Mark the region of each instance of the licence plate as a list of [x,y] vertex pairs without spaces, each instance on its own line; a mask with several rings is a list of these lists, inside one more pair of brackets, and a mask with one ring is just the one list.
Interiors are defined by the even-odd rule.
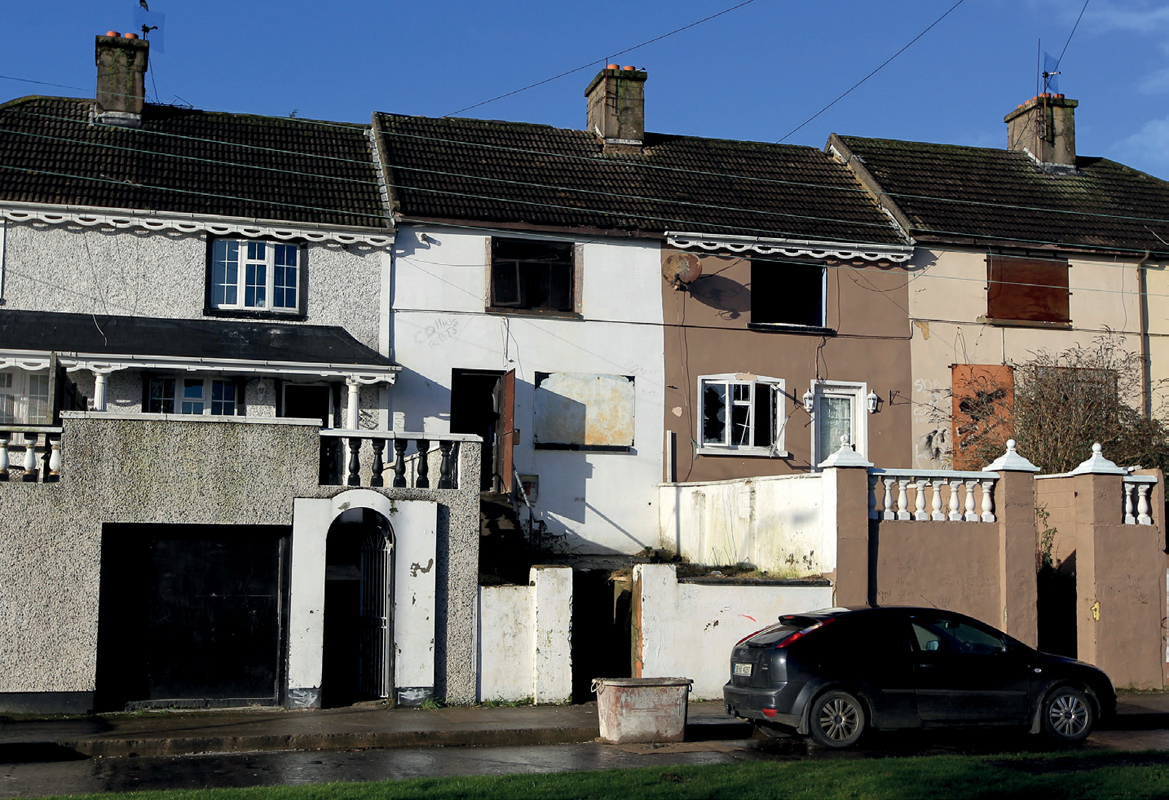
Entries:
[[733,663],[733,675],[738,676],[751,676],[753,664],[748,663]]

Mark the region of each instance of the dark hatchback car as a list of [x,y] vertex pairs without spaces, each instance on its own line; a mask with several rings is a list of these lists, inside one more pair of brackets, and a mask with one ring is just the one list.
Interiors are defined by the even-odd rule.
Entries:
[[987,625],[961,614],[936,609],[891,607],[822,610],[780,617],[778,622],[736,643],[731,655],[731,678],[723,690],[728,713],[751,721],[766,732],[778,730],[808,735],[824,747],[841,748],[855,744],[869,728],[886,730],[940,726],[1020,726],[1067,744],[1085,739],[1097,721],[1115,714],[1116,694],[1108,676],[1094,666],[1068,658],[1042,653]]

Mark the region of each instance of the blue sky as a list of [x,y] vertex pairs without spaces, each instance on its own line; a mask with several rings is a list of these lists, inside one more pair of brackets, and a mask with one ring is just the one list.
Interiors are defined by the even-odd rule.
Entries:
[[[289,0],[149,0],[152,13],[165,15],[165,52],[151,52],[150,99],[207,109],[367,123],[373,111],[438,116],[452,114],[584,128],[584,89],[596,70],[609,60],[647,70],[646,123],[650,131],[823,146],[830,133],[997,147],[1006,146],[1005,113],[1035,95],[1038,47],[1058,57],[1084,5],[1082,0],[966,0],[891,63],[826,112],[789,136],[790,132],[893,55],[950,9],[957,0],[838,0],[832,4],[790,0],[755,0],[721,16],[619,56],[614,54],[734,6],[743,0],[672,0],[582,3],[550,0],[436,0],[408,3],[391,0],[336,0],[332,3]],[[1106,156],[1169,180],[1169,4],[1137,0],[1091,0],[1061,62],[1060,90],[1077,101],[1077,150],[1082,155]],[[5,7],[7,38],[0,61],[0,101],[31,94],[93,97],[94,35],[133,29],[138,0],[65,0],[15,3]],[[490,104],[461,109],[586,65],[585,69]]]

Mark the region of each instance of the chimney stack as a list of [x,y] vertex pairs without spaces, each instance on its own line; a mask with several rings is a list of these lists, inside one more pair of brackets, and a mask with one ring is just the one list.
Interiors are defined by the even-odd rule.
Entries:
[[1025,150],[1042,163],[1075,167],[1076,161],[1074,111],[1079,101],[1066,99],[1062,94],[1045,93],[1035,97],[1006,116],[1005,121],[1008,125],[1008,150],[1021,152]]
[[97,84],[95,118],[98,123],[136,128],[141,125],[145,91],[144,83],[148,60],[149,43],[133,33],[122,35],[115,31],[111,31],[104,35],[97,35],[96,43]]
[[615,64],[610,64],[600,71],[587,88],[585,94],[588,100],[587,113],[587,127],[601,139],[605,147],[605,152],[639,152],[642,146],[645,132],[644,117],[644,84],[648,74],[629,66],[622,68]]

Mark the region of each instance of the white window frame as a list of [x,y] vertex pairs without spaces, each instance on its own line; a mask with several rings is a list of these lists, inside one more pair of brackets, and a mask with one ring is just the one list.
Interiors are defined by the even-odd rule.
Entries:
[[[0,424],[9,425],[49,425],[52,421],[52,398],[50,394],[49,372],[31,371],[19,368],[0,369]],[[38,401],[43,402],[44,413],[35,419],[30,416],[30,407]],[[33,394],[33,383],[43,387],[43,394],[40,390]],[[12,410],[11,420],[5,420],[9,406]]]
[[821,452],[820,437],[821,404],[824,398],[843,398],[851,400],[853,409],[849,439],[853,450],[867,459],[868,451],[867,401],[868,389],[866,383],[822,380],[812,380],[810,388],[813,398],[811,437],[812,464],[815,469],[834,452],[839,450],[839,444],[825,452]]
[[[147,391],[147,402],[150,402],[151,389],[155,381],[173,380],[175,385],[172,411],[152,412],[183,415],[222,416],[238,416],[242,405],[241,388],[237,382],[230,378],[208,376],[204,377],[195,376],[169,375],[149,375]],[[216,383],[232,387],[233,395],[231,414],[213,414],[212,409],[214,405],[213,392]],[[200,390],[198,395],[187,395],[187,389],[196,387]],[[200,410],[194,410],[197,405]],[[144,411],[149,411],[149,406]]]
[[[301,291],[304,279],[304,255],[300,246],[294,243],[225,239],[212,240],[210,263],[208,269],[208,304],[210,309],[285,314],[301,314]],[[276,256],[278,251],[296,253],[295,273],[296,281],[295,287],[279,286],[281,290],[292,295],[293,305],[274,306],[277,288],[276,271]],[[230,245],[235,245],[236,255],[234,261],[235,281],[228,279]],[[262,280],[254,279],[248,270],[261,267],[264,273]],[[262,290],[262,299],[253,299],[249,304],[248,293],[254,290]],[[217,281],[217,267],[222,264],[223,277]],[[220,289],[224,298],[216,300]],[[229,297],[234,292],[234,303]],[[287,269],[287,265],[281,265],[280,269]]]
[[[739,373],[700,375],[697,381],[697,403],[698,407],[696,441],[698,455],[714,455],[755,456],[779,458],[786,458],[790,455],[785,448],[786,406],[785,379]],[[738,445],[731,442],[731,425],[727,424],[727,440],[723,444],[704,442],[705,402],[705,386],[712,383],[723,383],[729,388],[726,394],[728,406],[735,403],[730,386],[751,386],[750,399],[743,404],[749,406],[752,417],[754,412],[755,393],[763,388],[773,393],[775,420],[775,441],[767,444]]]

